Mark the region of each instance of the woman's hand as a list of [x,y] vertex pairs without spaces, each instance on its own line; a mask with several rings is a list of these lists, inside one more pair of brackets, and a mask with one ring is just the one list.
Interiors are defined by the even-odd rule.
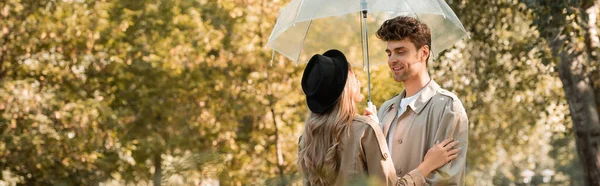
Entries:
[[456,149],[451,149],[459,143],[458,141],[455,141],[451,138],[449,138],[440,143],[436,142],[433,147],[429,149],[425,156],[424,160],[417,168],[424,177],[427,177],[432,171],[437,169],[448,163],[457,157],[460,150],[460,148]]
[[367,116],[379,123],[379,120],[376,114],[377,112],[376,106],[375,105],[371,105],[371,107],[369,107],[365,108],[364,113],[364,114],[362,115]]

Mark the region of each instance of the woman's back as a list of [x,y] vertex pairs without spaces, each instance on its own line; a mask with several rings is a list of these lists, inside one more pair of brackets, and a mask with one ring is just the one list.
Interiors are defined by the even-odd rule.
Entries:
[[367,175],[375,178],[378,180],[387,183],[384,185],[391,185],[396,182],[396,176],[392,161],[389,156],[385,139],[378,124],[373,120],[364,116],[356,116],[348,129],[343,134],[340,140],[341,144],[338,150],[340,160],[339,171],[336,180],[336,185],[346,185],[350,182],[355,181],[361,181],[358,179],[366,179]]
[[[340,144],[338,147],[338,171],[335,178],[335,185],[350,185],[357,182],[363,182],[370,178],[378,181],[378,185],[425,185],[425,179],[416,169],[401,178],[396,177],[396,172],[390,157],[384,136],[378,124],[373,120],[365,116],[356,116],[352,123],[342,135],[340,139]],[[308,181],[311,174],[304,174],[304,185],[311,185]],[[299,143],[299,148],[302,149],[302,136]]]

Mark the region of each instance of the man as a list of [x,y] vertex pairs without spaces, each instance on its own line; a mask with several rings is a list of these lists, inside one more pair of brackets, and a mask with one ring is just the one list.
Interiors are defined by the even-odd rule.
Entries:
[[464,185],[466,158],[468,143],[468,119],[464,107],[456,95],[441,88],[429,75],[427,69],[427,62],[430,55],[431,33],[427,25],[412,17],[399,16],[384,22],[377,32],[377,37],[387,42],[386,52],[388,56],[388,65],[393,75],[395,81],[403,83],[405,88],[401,93],[385,102],[380,108],[377,114],[387,139],[394,165],[398,176],[402,176],[414,169],[423,161],[425,152],[437,142],[449,138],[453,138],[459,142],[460,153],[456,159],[431,174],[427,178],[427,182],[432,185]]

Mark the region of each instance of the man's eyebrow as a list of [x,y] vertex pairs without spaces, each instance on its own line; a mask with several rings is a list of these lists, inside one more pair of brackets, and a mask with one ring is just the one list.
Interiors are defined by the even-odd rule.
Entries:
[[[407,47],[401,46],[399,47],[393,48],[394,52],[396,50],[404,49]],[[386,52],[392,52],[388,49],[385,49]]]
[[400,47],[394,48],[394,50],[406,49],[405,48],[407,47],[402,46]]

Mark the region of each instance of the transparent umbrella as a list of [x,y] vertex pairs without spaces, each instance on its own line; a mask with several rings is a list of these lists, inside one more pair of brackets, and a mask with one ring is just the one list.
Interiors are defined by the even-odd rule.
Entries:
[[[376,63],[382,63],[386,61],[385,48],[385,43],[376,39],[375,34],[368,34],[376,31],[383,21],[393,17],[402,15],[415,17],[429,26],[432,33],[432,44],[431,49],[434,56],[453,45],[467,35],[465,30],[460,21],[449,6],[442,0],[292,0],[287,6],[281,9],[276,23],[269,38],[267,46],[297,63],[306,62],[308,58],[314,54],[323,52],[329,49],[337,49],[343,52],[353,65],[362,64],[367,72],[368,82],[368,104],[372,106],[370,87],[370,60]],[[369,52],[376,52],[377,55],[369,56]]]

